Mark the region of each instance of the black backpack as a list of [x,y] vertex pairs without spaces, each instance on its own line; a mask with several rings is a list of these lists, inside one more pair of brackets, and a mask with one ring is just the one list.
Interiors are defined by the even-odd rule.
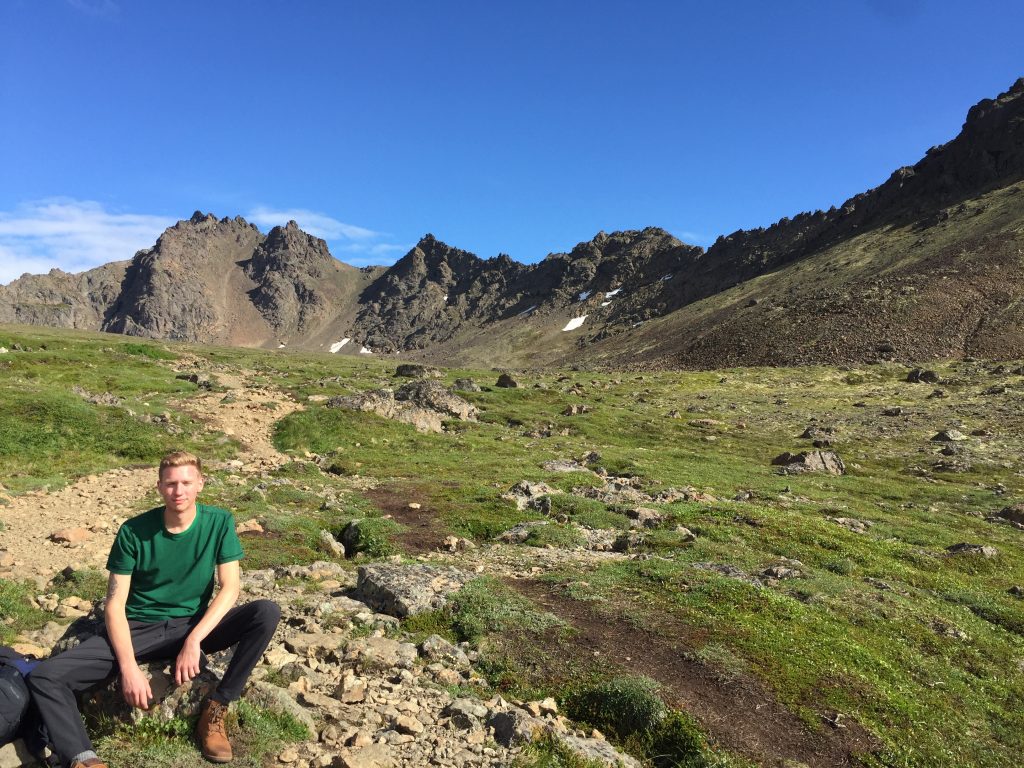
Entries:
[[0,646],[0,745],[8,743],[17,738],[30,703],[30,694],[23,676],[35,665],[23,656],[4,646]]

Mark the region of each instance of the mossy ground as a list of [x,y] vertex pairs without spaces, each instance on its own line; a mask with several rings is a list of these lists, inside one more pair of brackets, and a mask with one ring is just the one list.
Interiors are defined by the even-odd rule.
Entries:
[[[551,589],[610,617],[649,627],[686,626],[697,640],[688,653],[724,677],[754,676],[813,730],[824,729],[823,713],[841,713],[874,734],[878,749],[860,756],[865,765],[1010,765],[1024,746],[1024,603],[1007,592],[1024,581],[1022,531],[984,519],[1023,497],[1024,409],[1017,394],[1024,378],[984,362],[936,363],[946,397],[930,397],[935,386],[905,383],[905,367],[742,369],[696,373],[541,372],[523,375],[521,389],[496,389],[492,372],[449,370],[444,381],[470,375],[486,388],[466,396],[481,410],[478,423],[452,423],[447,434],[419,434],[408,426],[307,401],[309,395],[350,393],[393,383],[393,364],[375,360],[181,346],[51,331],[0,329],[0,345],[32,348],[0,358],[0,383],[6,407],[0,415],[0,466],[5,487],[15,493],[123,464],[154,461],[164,449],[184,443],[208,456],[229,457],[239,450],[231,441],[195,428],[176,436],[126,413],[171,410],[175,423],[187,423],[171,404],[195,386],[174,378],[171,356],[187,352],[285,389],[307,407],[278,421],[275,442],[300,460],[309,452],[332,455],[342,474],[330,476],[296,464],[279,472],[291,483],[258,488],[211,482],[208,500],[264,522],[271,536],[247,540],[252,564],[275,565],[325,558],[316,540],[321,527],[335,531],[349,519],[377,515],[371,501],[345,484],[353,474],[410,486],[451,532],[483,542],[520,521],[543,516],[517,510],[500,495],[523,478],[546,482],[564,491],[601,484],[596,476],[547,472],[541,463],[595,451],[608,473],[636,477],[648,492],[693,486],[718,500],[655,505],[668,523],[648,535],[647,558],[542,574]],[[564,695],[572,679],[542,663],[549,649],[564,644],[566,629],[531,627],[525,610],[521,628],[466,624],[465,636],[487,648],[493,684],[515,690]],[[813,448],[800,434],[811,425],[835,428],[831,440],[849,468],[846,476],[782,475],[769,462],[778,453]],[[553,513],[592,527],[627,527],[622,507],[568,496],[553,503]],[[803,577],[759,588],[692,565],[724,563],[754,574],[783,557],[803,562]],[[42,619],[23,601],[27,588],[3,582],[1,594],[10,631]],[[934,434],[950,427],[970,435],[958,448],[963,471],[942,471]],[[123,406],[95,406],[70,393],[72,384],[125,398]],[[944,548],[963,541],[997,547],[998,557],[947,556]],[[838,526],[830,517],[851,517],[873,524],[863,535]],[[454,632],[455,614],[435,620],[435,628]],[[567,404],[590,405],[588,414],[563,416]],[[682,542],[676,524],[698,533],[696,542]],[[539,544],[574,546],[567,534]],[[894,405],[904,408],[900,416],[882,415]]]

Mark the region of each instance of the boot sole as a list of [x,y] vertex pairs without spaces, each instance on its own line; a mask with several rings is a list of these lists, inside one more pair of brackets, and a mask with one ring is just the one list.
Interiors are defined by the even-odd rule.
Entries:
[[223,756],[225,755],[214,755],[203,752],[202,755],[207,761],[215,763],[227,763],[232,761],[234,755]]

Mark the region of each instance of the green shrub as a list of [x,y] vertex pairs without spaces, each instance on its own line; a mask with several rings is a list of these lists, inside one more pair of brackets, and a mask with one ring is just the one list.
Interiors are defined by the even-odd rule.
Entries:
[[565,703],[566,713],[571,719],[584,722],[622,741],[636,734],[651,733],[664,718],[667,710],[658,693],[659,685],[656,681],[640,676],[622,676],[585,687],[571,694]]
[[516,593],[496,579],[484,577],[470,581],[456,594],[449,604],[452,632],[459,641],[466,641],[476,644],[488,634],[508,632],[514,630],[541,631],[560,622],[549,614],[538,612],[530,602]]
[[[393,520],[380,517],[369,517],[357,521],[354,527],[355,534],[344,537],[348,555],[361,553],[369,557],[378,558],[387,557],[396,551],[389,537],[398,531],[400,526]],[[335,538],[342,539],[341,530]]]
[[824,564],[825,569],[838,575],[852,575],[856,570],[856,563],[852,560],[848,558],[842,558],[827,561]]
[[668,713],[651,732],[650,743],[646,752],[656,768],[703,768],[709,764],[706,758],[707,744],[695,721],[685,713],[673,710]]

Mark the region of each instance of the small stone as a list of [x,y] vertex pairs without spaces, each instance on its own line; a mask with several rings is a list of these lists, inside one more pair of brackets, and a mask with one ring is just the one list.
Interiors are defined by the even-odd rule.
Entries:
[[298,752],[295,748],[290,747],[287,748],[278,755],[278,760],[283,763],[292,763],[298,760],[299,757]]
[[421,509],[422,505],[420,503],[416,502],[411,502],[408,504],[408,508],[413,510],[417,510]]
[[680,525],[674,530],[679,534],[682,541],[687,542],[695,541],[697,539],[697,535],[689,529]]
[[236,534],[240,535],[246,533],[264,533],[264,529],[257,519],[253,518],[236,525]]
[[558,712],[558,706],[556,701],[553,698],[549,697],[542,700],[539,704],[541,713],[547,715],[556,715]]
[[373,744],[373,738],[371,734],[364,730],[360,730],[353,736],[349,740],[348,745],[357,748],[362,748]]
[[341,558],[346,556],[346,550],[343,544],[337,540],[331,532],[325,529],[321,529],[318,536],[319,545],[322,550],[336,557]]
[[980,555],[988,559],[998,556],[998,550],[994,547],[983,545],[964,543],[957,543],[946,548],[947,553],[951,555]]
[[947,430],[943,430],[934,435],[930,440],[934,442],[957,442],[967,440],[967,436],[955,429],[949,429]]
[[80,527],[68,528],[57,530],[50,534],[49,539],[55,543],[64,543],[72,546],[80,544],[91,538],[92,534],[87,528]]
[[398,732],[409,735],[416,735],[424,732],[424,726],[422,722],[413,716],[407,715],[400,715],[395,720],[395,727]]
[[351,670],[347,670],[338,686],[336,693],[336,697],[344,703],[358,703],[364,701],[366,694],[366,684],[364,680],[355,676]]
[[1015,523],[1024,525],[1024,503],[1018,503],[1004,508],[997,513],[998,518]]

